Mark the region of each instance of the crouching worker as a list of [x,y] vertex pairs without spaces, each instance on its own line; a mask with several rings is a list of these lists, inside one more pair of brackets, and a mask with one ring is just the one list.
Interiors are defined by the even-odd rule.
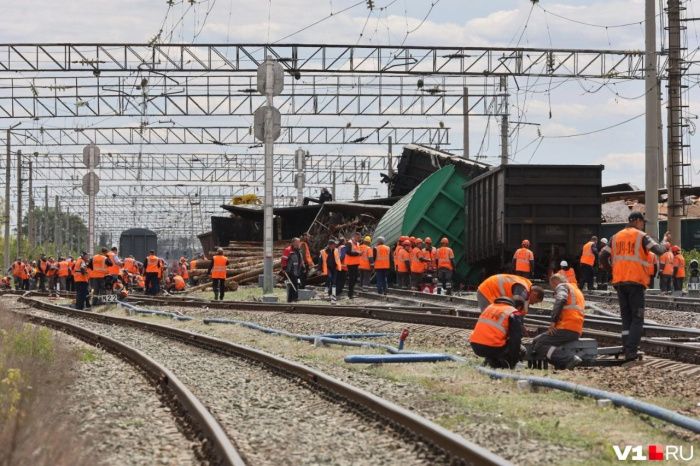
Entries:
[[541,334],[533,340],[532,350],[541,360],[545,357],[558,369],[571,369],[583,361],[571,353],[567,353],[559,348],[564,344],[578,340],[583,331],[585,301],[582,293],[578,287],[566,281],[566,278],[559,274],[553,274],[550,278],[550,284],[554,292],[554,303],[552,317],[552,323],[546,333]]
[[476,294],[478,306],[482,312],[490,305],[494,303],[497,298],[502,297],[512,298],[515,296],[520,296],[530,305],[537,304],[543,301],[544,293],[543,289],[537,285],[533,286],[529,279],[516,275],[506,274],[497,274],[489,277],[482,282],[479,286]]
[[521,357],[521,344],[523,329],[523,319],[526,301],[520,296],[514,296],[513,298],[499,297],[482,312],[470,338],[470,344],[475,354],[485,358],[484,364],[496,368],[514,368]]

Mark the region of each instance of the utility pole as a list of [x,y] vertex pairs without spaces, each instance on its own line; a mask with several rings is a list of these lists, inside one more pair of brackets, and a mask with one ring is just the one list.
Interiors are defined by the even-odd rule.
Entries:
[[59,244],[61,240],[60,233],[61,228],[60,221],[60,211],[59,196],[55,194],[55,210],[54,233],[54,242],[57,252],[60,248]]
[[34,217],[34,209],[33,186],[33,164],[32,160],[29,160],[28,165],[28,243],[30,249],[34,247],[36,238],[35,232]]
[[297,190],[297,196],[296,205],[299,206],[303,205],[303,192],[305,180],[305,160],[307,153],[303,149],[299,148],[295,151],[295,161],[296,169],[295,186]]
[[645,203],[647,226],[646,231],[654,238],[658,238],[659,234],[658,229],[658,154],[659,150],[658,137],[657,108],[658,91],[656,87],[658,83],[656,64],[655,0],[645,0],[645,88],[646,92],[645,97]]
[[463,157],[467,160],[469,157],[469,107],[468,98],[469,96],[468,87],[464,86],[463,91]]
[[503,112],[501,118],[501,150],[500,165],[508,165],[508,144],[509,122],[509,113],[507,87],[507,76],[500,76],[500,89],[503,94]]
[[667,173],[668,179],[668,230],[671,234],[673,243],[681,245],[681,219],[684,215],[684,207],[681,192],[684,182],[684,172],[682,129],[682,97],[681,92],[682,62],[680,8],[680,0],[668,0],[667,8],[669,37],[668,42],[668,110],[669,114],[668,127]]
[[336,194],[336,171],[333,171],[332,174],[332,193],[333,201],[337,201]]
[[[391,181],[394,175],[393,168],[393,137],[389,135],[388,140],[388,150],[387,159],[389,183],[387,183],[387,197],[391,197]],[[334,179],[335,182],[335,176]],[[334,199],[335,201],[335,196]]]
[[22,257],[22,250],[21,246],[22,240],[22,154],[20,149],[17,152],[17,222],[17,257]]
[[663,101],[661,93],[661,80],[657,78],[657,101],[656,105],[657,117],[657,127],[658,159],[657,161],[658,165],[657,180],[659,189],[666,188],[666,182],[664,174],[665,173],[663,133],[662,107]]
[[4,270],[8,270],[10,266],[10,208],[11,166],[11,128],[6,129],[6,151],[5,196],[5,207],[4,212],[5,216],[4,233]]

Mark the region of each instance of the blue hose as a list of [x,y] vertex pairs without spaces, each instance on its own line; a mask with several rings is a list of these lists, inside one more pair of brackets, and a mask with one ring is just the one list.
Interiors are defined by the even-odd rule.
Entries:
[[598,399],[609,399],[615,404],[665,421],[689,430],[695,433],[700,433],[700,420],[688,417],[673,411],[623,395],[577,384],[549,378],[506,373],[482,367],[477,367],[479,371],[494,378],[505,379],[526,380],[533,384],[565,391]]
[[397,336],[397,333],[330,333],[326,334],[320,334],[317,336],[328,338],[342,338],[346,339],[365,338],[376,338]]
[[399,353],[401,354],[378,355],[349,355],[344,358],[345,363],[363,363],[367,364],[390,363],[430,362],[449,361],[454,360],[452,356],[448,354],[434,353]]

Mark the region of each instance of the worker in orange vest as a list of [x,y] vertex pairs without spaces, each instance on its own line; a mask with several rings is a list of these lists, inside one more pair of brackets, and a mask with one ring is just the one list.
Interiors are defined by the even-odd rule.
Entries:
[[[622,326],[622,339],[625,355],[625,359],[629,361],[637,359],[639,343],[641,339],[644,321],[644,305],[645,290],[649,284],[648,265],[648,250],[658,255],[665,253],[665,248],[643,232],[646,222],[643,215],[639,212],[632,212],[629,217],[628,225],[610,239],[609,245],[604,248],[601,254],[601,262],[612,264],[612,283],[617,291],[620,307]],[[606,260],[609,255],[610,261]]]
[[354,290],[359,274],[359,269],[362,253],[360,248],[361,246],[361,234],[358,232],[354,232],[351,240],[347,241],[345,248],[345,264],[348,270],[347,274],[348,296],[350,299],[354,299]]
[[398,283],[400,288],[407,289],[410,287],[410,257],[411,243],[409,239],[406,239],[399,247],[398,251],[396,254],[396,266]]
[[673,280],[674,256],[671,250],[671,243],[665,243],[665,247],[666,251],[659,257],[659,268],[660,288],[662,293],[670,293],[673,288]]
[[348,271],[346,263],[346,241],[343,236],[339,236],[338,241],[337,247],[339,254],[341,266],[340,270],[337,272],[336,281],[336,296],[338,300],[341,297],[347,277],[347,271]]
[[437,251],[437,262],[438,280],[441,284],[443,289],[449,295],[452,291],[452,279],[455,268],[454,257],[454,252],[449,246],[449,238],[443,237],[440,242],[440,246]]
[[577,280],[576,278],[576,274],[573,268],[569,266],[568,261],[560,261],[560,269],[558,273],[560,275],[566,279],[568,283],[575,285],[573,286],[578,286]]
[[123,262],[123,267],[128,273],[133,274],[137,274],[138,272],[138,268],[136,262],[136,261],[133,255],[130,255],[124,259]]
[[88,254],[84,250],[74,263],[71,270],[74,280],[76,297],[75,308],[81,310],[91,307],[88,297],[89,293],[88,262]]
[[[190,266],[189,271],[193,271],[198,268],[197,265],[198,260],[204,260],[205,258],[203,253],[200,253],[197,257],[192,259],[189,264]],[[195,279],[193,275],[190,273],[190,285],[195,285],[197,284]]]
[[188,281],[190,276],[189,274],[188,265],[185,257],[180,257],[177,268],[177,273],[174,275],[179,275],[186,282]]
[[[539,286],[534,285],[527,279],[518,275],[506,274],[496,274],[485,279],[478,287],[476,295],[479,308],[482,312],[490,305],[494,303],[497,298],[502,297],[512,298],[515,296],[519,296],[525,300],[528,305],[536,304],[542,302],[544,297],[544,290]],[[525,311],[528,310],[526,305]]]
[[514,368],[521,357],[521,347],[525,300],[519,296],[514,296],[513,298],[499,297],[481,313],[469,340],[475,354],[485,358],[484,364],[496,368]]
[[376,240],[377,243],[373,251],[376,286],[377,288],[377,293],[381,295],[386,295],[388,286],[388,277],[391,266],[391,248],[385,244],[385,239],[383,236],[379,236]]
[[336,294],[336,283],[337,275],[342,266],[339,252],[337,246],[337,241],[333,238],[329,238],[327,247],[320,252],[320,260],[322,275],[326,277],[326,286],[329,299],[331,304],[335,304],[337,299]]
[[21,290],[29,290],[29,281],[31,268],[29,264],[28,264],[26,260],[21,260],[20,274]]
[[656,277],[659,272],[659,259],[657,255],[652,252],[648,250],[647,257],[647,269],[649,276],[649,287],[652,288],[654,287],[654,281]]
[[186,289],[186,284],[184,279],[185,278],[178,274],[173,274],[171,273],[168,278],[168,286],[167,291],[170,293],[182,291]]
[[148,256],[144,259],[145,271],[145,280],[146,294],[153,295],[159,294],[160,290],[160,280],[159,276],[160,274],[161,262],[160,258],[156,256],[154,250],[150,250]]
[[89,275],[91,279],[91,284],[93,291],[93,305],[97,303],[97,296],[103,295],[106,291],[105,278],[108,274],[108,270],[112,263],[108,256],[109,251],[106,247],[102,247],[100,253],[93,256],[89,261],[87,267],[87,268],[93,272]]
[[425,271],[427,267],[423,249],[423,240],[420,238],[415,238],[414,242],[415,246],[411,249],[410,254],[411,285],[415,289],[420,291],[422,289],[422,285],[424,281]]
[[360,246],[360,252],[361,252],[359,268],[360,280],[360,287],[361,291],[365,292],[365,287],[369,287],[373,264],[374,262],[374,250],[371,245],[371,236],[365,236],[361,245]]
[[560,347],[570,342],[577,341],[583,332],[585,301],[582,291],[576,286],[566,281],[566,277],[559,274],[553,274],[549,281],[551,287],[554,291],[554,303],[550,326],[546,332],[539,335],[533,340],[531,352],[538,355],[539,359],[546,359],[553,363],[556,369],[571,369],[582,363],[581,358],[568,352],[562,351]]
[[404,241],[408,241],[408,237],[402,235],[397,242],[393,249],[392,256],[397,287],[400,287],[398,271],[398,263],[397,256],[400,250],[404,248]]
[[18,257],[12,264],[10,270],[13,277],[14,282],[15,290],[20,290],[22,287],[21,273],[21,269],[23,266],[22,262]]
[[213,256],[211,263],[208,269],[208,273],[212,280],[212,286],[214,294],[214,300],[223,300],[225,292],[225,281],[227,277],[227,267],[229,262],[227,257],[224,254],[223,248],[218,248],[216,255]]
[[39,261],[37,279],[38,277],[39,283],[38,288],[42,291],[46,291],[47,280],[48,262],[46,256],[42,254]]
[[305,265],[300,278],[300,283],[299,287],[304,289],[306,285],[309,273],[315,264],[314,264],[309,244],[310,238],[310,234],[306,232],[301,235],[300,241],[300,249]]
[[671,251],[674,257],[673,264],[673,288],[674,292],[677,292],[682,294],[684,278],[685,278],[685,259],[683,255],[679,246],[672,246]]
[[58,267],[57,274],[59,291],[63,292],[67,291],[67,278],[70,273],[70,266],[68,261],[64,257],[59,257],[58,262]]
[[530,244],[529,240],[524,239],[521,244],[521,248],[517,249],[513,257],[512,263],[515,274],[528,278],[530,278],[534,271],[534,255],[529,248]]
[[58,280],[57,274],[58,270],[58,264],[54,258],[51,255],[48,259],[48,267],[47,271],[48,287],[49,295],[55,294],[57,290]]
[[581,288],[582,290],[586,285],[589,291],[594,289],[594,267],[598,252],[598,238],[592,235],[591,240],[584,244],[582,249],[582,253],[579,260],[581,277]]
[[432,244],[432,240],[430,237],[426,237],[424,241],[424,258],[427,259],[426,266],[426,272],[430,274],[435,275],[436,270],[437,258],[437,249]]
[[105,279],[105,285],[107,289],[113,289],[113,285],[119,278],[121,268],[123,264],[121,259],[118,255],[118,249],[115,245],[107,254],[112,264],[108,268],[108,273]]

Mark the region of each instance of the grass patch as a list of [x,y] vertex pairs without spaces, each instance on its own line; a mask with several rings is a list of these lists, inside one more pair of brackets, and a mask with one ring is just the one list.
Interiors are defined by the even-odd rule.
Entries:
[[78,352],[78,359],[82,362],[88,363],[92,363],[98,360],[99,356],[93,349],[89,348],[81,348]]

